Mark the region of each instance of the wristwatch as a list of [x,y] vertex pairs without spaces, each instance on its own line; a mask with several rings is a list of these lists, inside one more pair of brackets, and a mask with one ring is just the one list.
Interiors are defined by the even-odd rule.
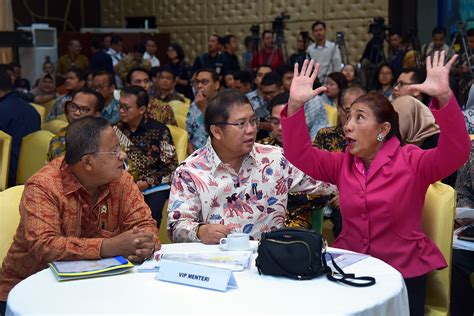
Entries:
[[155,180],[153,178],[147,177],[145,180],[149,186],[150,188],[155,184]]

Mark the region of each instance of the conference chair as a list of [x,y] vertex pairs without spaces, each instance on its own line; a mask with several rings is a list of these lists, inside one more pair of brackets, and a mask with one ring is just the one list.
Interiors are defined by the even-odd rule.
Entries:
[[24,187],[23,185],[18,185],[10,188],[4,191],[0,192],[0,203],[1,207],[0,212],[0,262],[2,262],[8,251],[13,241],[13,237],[15,233],[19,223],[20,219],[19,206]]
[[161,244],[168,244],[173,242],[169,239],[167,232],[167,221],[168,213],[167,208],[168,210],[168,200],[167,199],[163,207],[162,213],[162,217],[160,226],[159,231],[159,237]]
[[184,103],[188,105],[188,107],[191,103],[191,100],[189,98],[185,97],[184,99]]
[[57,116],[55,119],[65,121],[63,122],[68,122],[65,114],[60,114],[62,115]]
[[49,131],[39,130],[24,137],[21,144],[18,165],[17,176],[16,180],[17,184],[24,184],[27,180],[31,176],[45,165],[50,141],[55,135]]
[[8,179],[10,159],[11,151],[12,137],[4,132],[0,130],[0,191],[5,190],[8,186]]
[[185,117],[186,117],[190,107],[191,106],[183,102],[175,100],[173,100],[168,103],[172,109],[175,115],[181,115]]
[[178,127],[183,129],[186,130],[186,116],[181,115],[179,114],[175,114],[175,118],[177,122],[177,125]]
[[49,114],[53,107],[56,101],[56,99],[53,99],[49,101],[44,103],[40,104],[41,105],[45,108],[45,114]]
[[187,156],[188,135],[187,131],[181,128],[175,126],[169,125],[167,125],[171,133],[172,138],[175,146],[176,147],[176,151],[178,163],[181,163]]
[[68,123],[62,120],[55,119],[48,122],[42,124],[41,129],[44,130],[49,131],[54,134],[56,135],[63,129],[68,126]]
[[338,115],[336,106],[332,106],[326,103],[324,105],[326,112],[327,120],[329,124],[330,128],[331,127],[337,126],[338,119]]
[[37,111],[40,116],[41,120],[41,122],[44,122],[46,118],[46,108],[38,104],[32,103],[30,103]]
[[427,280],[427,287],[425,307],[425,315],[448,315],[450,310],[451,269],[452,253],[453,229],[456,205],[456,193],[453,188],[440,182],[431,185],[426,193],[422,219],[422,223],[424,231],[436,244],[442,253],[449,266],[442,270],[437,270],[430,273]]

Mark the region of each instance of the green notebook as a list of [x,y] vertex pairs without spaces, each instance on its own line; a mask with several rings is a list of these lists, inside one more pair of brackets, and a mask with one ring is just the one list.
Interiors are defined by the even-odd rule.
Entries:
[[135,266],[126,259],[121,256],[97,260],[62,261],[53,262],[49,264],[50,269],[58,280],[59,281],[71,280],[95,277],[114,275],[126,272],[133,268]]

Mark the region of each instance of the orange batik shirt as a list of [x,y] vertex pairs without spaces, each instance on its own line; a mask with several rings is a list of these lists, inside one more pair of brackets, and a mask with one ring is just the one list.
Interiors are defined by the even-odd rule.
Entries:
[[110,238],[135,227],[142,228],[155,234],[155,241],[158,245],[156,221],[152,218],[150,209],[145,203],[142,195],[132,178],[127,172],[123,172],[120,178],[100,188],[97,201],[92,204],[90,196],[78,181],[62,158],[58,158],[47,165],[27,181],[20,205],[20,223],[11,246],[0,270],[0,301],[6,301],[8,293],[17,283],[31,275],[47,267],[47,263],[60,260],[99,259],[101,245],[104,238]]

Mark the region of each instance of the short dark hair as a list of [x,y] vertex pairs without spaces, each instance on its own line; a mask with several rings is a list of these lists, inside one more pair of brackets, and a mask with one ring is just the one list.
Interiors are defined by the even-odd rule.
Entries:
[[272,69],[270,65],[268,64],[263,64],[259,66],[258,66],[255,73],[259,73],[257,72],[262,68],[268,68]]
[[445,28],[442,26],[438,26],[434,28],[432,32],[432,36],[434,36],[436,34],[443,34],[443,37],[445,37],[447,33],[446,28]]
[[71,100],[73,100],[76,95],[80,93],[91,95],[95,96],[96,100],[95,106],[95,110],[96,112],[100,112],[103,110],[105,101],[102,95],[94,89],[87,87],[83,87],[73,91],[71,95]]
[[94,79],[97,76],[107,76],[107,80],[108,78],[109,85],[115,84],[115,79],[113,74],[108,71],[104,70],[100,70],[92,73]]
[[226,46],[229,45],[230,42],[232,38],[236,38],[233,34],[229,34],[222,37],[222,45]]
[[134,85],[130,86],[127,86],[122,89],[121,94],[121,95],[128,96],[133,95],[137,97],[137,107],[139,108],[143,106],[147,107],[149,102],[149,97],[147,92],[142,87]]
[[277,72],[283,77],[286,73],[292,73],[294,72],[294,68],[287,64],[283,64],[277,68]]
[[274,84],[278,86],[281,86],[282,84],[282,79],[280,75],[277,72],[273,71],[272,72],[265,74],[261,82],[261,86],[269,86]]
[[314,28],[318,25],[322,25],[325,30],[326,28],[326,24],[323,22],[319,20],[317,20],[312,24],[311,28],[312,32]]
[[90,46],[97,50],[100,50],[102,47],[101,43],[98,38],[93,38],[91,41]]
[[156,66],[152,67],[149,71],[149,76],[150,78],[154,78],[158,76],[160,73],[162,68],[158,66]]
[[150,76],[147,70],[141,67],[135,67],[131,69],[130,69],[126,76],[126,83],[130,85],[131,83],[131,79],[134,72],[141,72],[145,73],[148,77],[150,80]]
[[66,73],[73,72],[79,80],[80,81],[85,81],[86,79],[86,73],[82,70],[80,68],[74,67],[69,68]]
[[426,78],[426,71],[422,69],[418,68],[407,68],[403,69],[402,73],[408,73],[406,74],[413,72],[413,74],[411,78],[412,83],[419,84],[420,84],[424,82]]
[[364,90],[361,86],[355,85],[342,89],[338,97],[338,102],[337,106],[343,108],[343,98],[344,98],[346,94],[351,93],[360,92],[361,96],[362,95],[367,93],[365,89]]
[[0,67],[0,90],[5,91],[10,91],[13,89],[13,85],[10,74],[9,74],[7,70],[9,68],[5,67]]
[[249,104],[250,106],[250,102],[245,94],[241,93],[234,89],[229,89],[218,93],[212,97],[209,101],[205,112],[204,121],[206,132],[213,138],[210,128],[212,124],[213,125],[218,122],[225,122],[229,119],[230,111],[234,106]]
[[173,71],[171,67],[168,65],[164,65],[164,66],[160,68],[160,72],[157,74],[159,75],[164,72],[171,74],[173,78],[173,80],[176,80],[176,75]]
[[146,48],[144,44],[142,43],[140,43],[133,46],[133,52],[137,52],[141,54],[144,54],[146,52]]
[[66,148],[65,161],[70,165],[77,164],[84,155],[98,152],[100,149],[100,141],[102,132],[108,127],[111,126],[105,117],[85,116],[71,122],[67,127],[66,132]]
[[274,97],[268,104],[268,108],[271,114],[273,108],[276,106],[280,105],[284,105],[288,103],[289,97],[289,92],[283,92]]
[[466,31],[468,32],[466,32],[468,37],[470,37],[474,36],[474,28],[471,28]]
[[328,78],[332,79],[337,85],[340,91],[341,91],[347,88],[348,84],[348,82],[345,76],[345,75],[340,72],[333,72],[328,75]]
[[171,47],[176,51],[178,60],[180,61],[184,59],[185,57],[184,51],[180,44],[172,42],[172,43],[169,44],[169,47]]
[[240,80],[241,83],[246,83],[251,84],[253,83],[252,74],[248,71],[239,71],[234,74],[234,79],[236,80]]
[[117,44],[121,42],[123,42],[123,40],[121,36],[117,35],[112,35],[111,40],[111,44]]
[[362,103],[367,105],[371,109],[375,116],[378,123],[381,124],[385,122],[389,122],[391,124],[391,128],[389,132],[386,136],[387,140],[394,136],[401,140],[399,129],[399,121],[398,114],[393,107],[389,100],[384,96],[378,92],[372,91],[357,98],[353,103]]
[[210,68],[203,68],[205,69],[201,69],[196,72],[196,77],[202,72],[207,72],[211,74],[212,79],[214,82],[219,81],[219,76],[216,71]]
[[262,34],[262,37],[260,38],[264,39],[265,35],[268,33],[269,33],[273,35],[273,31],[269,30],[264,30]]

